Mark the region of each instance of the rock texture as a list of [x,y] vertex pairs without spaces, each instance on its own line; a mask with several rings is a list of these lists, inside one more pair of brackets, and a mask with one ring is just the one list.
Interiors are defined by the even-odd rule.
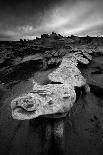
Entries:
[[12,115],[14,119],[18,119],[22,120],[27,119],[31,119],[37,117],[41,115],[53,114],[57,113],[61,113],[69,111],[76,99],[76,95],[74,89],[71,87],[68,88],[67,85],[61,84],[57,84],[55,85],[48,85],[45,87],[42,86],[38,87],[35,91],[34,89],[32,93],[29,93],[23,96],[12,101]]

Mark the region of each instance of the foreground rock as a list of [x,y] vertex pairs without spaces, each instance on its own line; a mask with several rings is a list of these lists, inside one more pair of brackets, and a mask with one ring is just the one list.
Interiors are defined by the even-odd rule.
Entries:
[[[78,60],[74,55],[71,54],[64,57],[60,66],[54,71],[48,75],[49,80],[54,82],[54,84],[40,85],[34,80],[33,82],[34,84],[33,88],[31,92],[23,95],[19,97],[12,100],[11,105],[12,111],[12,115],[14,119],[18,119],[23,120],[28,119],[32,119],[41,115],[44,115],[61,113],[61,114],[69,111],[75,102],[76,101],[76,97],[75,86],[77,87],[81,87],[84,86],[88,93],[88,91],[85,78],[82,76],[80,71],[77,67],[77,60]],[[85,65],[85,60],[84,63]]]
[[16,98],[12,103],[12,110],[13,110],[12,114],[13,118],[22,120],[27,119],[31,119],[37,117],[41,115],[53,114],[58,113],[63,113],[69,111],[76,99],[76,95],[74,89],[71,87],[68,88],[67,85],[61,84],[54,84],[56,85],[39,86],[38,87],[37,89],[32,92],[34,93],[29,93],[19,98]]

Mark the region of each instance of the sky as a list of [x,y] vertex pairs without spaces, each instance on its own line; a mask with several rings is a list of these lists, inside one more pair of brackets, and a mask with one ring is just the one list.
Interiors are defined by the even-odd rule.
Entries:
[[93,36],[103,36],[103,0],[7,0],[0,0],[0,40],[19,40],[20,38],[27,39],[35,39],[35,37],[40,37],[42,33],[43,34],[46,33],[51,34],[49,33],[55,32],[60,34],[64,36],[76,35],[80,36],[84,36],[88,35]]

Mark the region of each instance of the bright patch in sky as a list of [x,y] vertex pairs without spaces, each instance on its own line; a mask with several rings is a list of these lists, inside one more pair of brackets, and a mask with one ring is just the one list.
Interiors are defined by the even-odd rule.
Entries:
[[70,34],[78,35],[85,31],[90,29],[93,28],[100,26],[98,25],[103,25],[103,19],[102,21],[103,15],[100,8],[97,8],[97,10],[95,10],[96,5],[94,2],[94,6],[92,3],[88,2],[79,2],[81,3],[74,5],[76,6],[70,6],[70,8],[68,3],[60,7],[58,7],[54,9],[50,12],[50,15],[45,17],[40,27],[37,28],[36,31],[43,31],[43,30],[48,32],[50,31],[54,31],[61,34],[66,35],[72,35]]

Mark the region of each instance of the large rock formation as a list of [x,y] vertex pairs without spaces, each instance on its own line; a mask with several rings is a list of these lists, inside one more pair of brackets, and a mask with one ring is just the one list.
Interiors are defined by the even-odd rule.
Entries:
[[22,120],[27,119],[31,119],[37,117],[41,115],[53,114],[58,113],[63,113],[69,111],[76,99],[76,95],[74,90],[73,87],[68,87],[68,85],[61,84],[57,84],[53,85],[54,84],[50,84],[46,86],[39,86],[38,84],[37,88],[35,87],[32,93],[29,93],[18,98],[12,101],[12,114],[13,118]]
[[[64,113],[69,111],[75,102],[76,101],[76,97],[75,86],[77,87],[81,87],[84,86],[86,91],[88,92],[89,91],[89,87],[87,87],[86,81],[84,77],[82,75],[80,71],[77,67],[78,59],[75,55],[76,54],[68,54],[70,55],[66,55],[63,59],[60,66],[54,71],[48,75],[49,80],[53,81],[54,83],[55,84],[39,85],[34,79],[33,81],[34,85],[32,90],[30,93],[24,94],[23,95],[12,100],[11,105],[12,111],[12,115],[14,119],[21,119],[19,120],[31,119],[37,117],[41,115],[55,114],[60,113]],[[82,59],[82,63],[86,64],[85,63],[85,62],[87,59]]]

